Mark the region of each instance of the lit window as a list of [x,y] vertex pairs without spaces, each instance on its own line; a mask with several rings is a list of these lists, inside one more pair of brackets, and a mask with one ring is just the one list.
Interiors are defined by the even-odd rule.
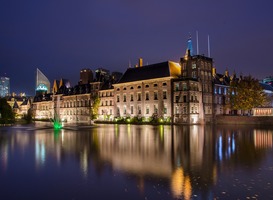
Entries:
[[164,114],[167,114],[167,108],[168,107],[164,106]]
[[167,99],[167,92],[165,91],[163,91],[163,99]]
[[158,100],[158,93],[156,92],[154,92],[154,100]]
[[154,105],[154,113],[157,114],[158,112],[158,110],[157,105]]
[[138,98],[137,97],[138,101],[141,101],[141,93],[139,93],[137,94]]
[[148,92],[144,95],[146,95],[146,100],[149,100],[149,93]]
[[146,114],[149,114],[149,106],[146,106]]

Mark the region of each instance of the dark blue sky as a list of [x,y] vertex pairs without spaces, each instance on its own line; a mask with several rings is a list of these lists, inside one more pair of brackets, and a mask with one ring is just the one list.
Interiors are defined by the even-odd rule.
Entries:
[[199,53],[207,55],[207,36],[210,36],[211,57],[213,57],[217,72],[223,73],[226,68],[231,72],[235,70],[238,74],[242,73],[246,75],[250,74],[259,79],[273,74],[273,0],[230,0],[226,1],[212,0],[170,0],[139,0],[135,1],[121,0],[48,0],[44,1],[30,0],[0,0],[0,76],[8,76],[11,80],[11,92],[25,92],[29,94],[34,94],[35,84],[35,71],[37,67],[53,82],[54,79],[69,78],[74,86],[78,82],[80,69],[85,68],[95,69],[101,67],[114,71],[124,72],[128,66],[129,60],[133,65],[137,63],[139,57],[143,58],[145,65],[169,60],[178,61],[180,57],[184,55],[186,48],[186,43],[190,31],[193,39],[193,46],[196,52],[196,31],[199,31]]

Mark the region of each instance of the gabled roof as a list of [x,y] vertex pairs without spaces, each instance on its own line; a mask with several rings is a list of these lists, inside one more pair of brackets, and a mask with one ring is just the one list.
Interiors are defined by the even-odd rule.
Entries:
[[179,64],[171,61],[168,61],[164,62],[135,68],[128,68],[124,74],[118,82],[119,85],[119,83],[123,83],[137,81],[152,79],[168,77],[175,77],[175,78],[179,76],[181,72],[181,68]]
[[14,108],[19,108],[17,101],[15,101],[13,107]]
[[222,74],[220,74],[218,73],[214,75],[214,79],[213,80],[214,84],[224,85],[229,86],[231,81],[231,77],[230,76],[226,76]]
[[21,105],[21,106],[24,105],[28,105],[28,104],[30,100],[29,99],[25,99]]

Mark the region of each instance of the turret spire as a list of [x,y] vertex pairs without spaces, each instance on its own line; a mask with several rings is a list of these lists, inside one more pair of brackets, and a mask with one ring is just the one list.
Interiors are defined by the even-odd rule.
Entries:
[[[192,43],[191,35],[190,33],[187,43],[187,47],[185,56],[187,56],[194,55]],[[190,53],[190,55],[187,54]]]

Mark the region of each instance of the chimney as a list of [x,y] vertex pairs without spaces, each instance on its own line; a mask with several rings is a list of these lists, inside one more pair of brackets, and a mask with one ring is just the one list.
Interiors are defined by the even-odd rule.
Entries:
[[227,77],[229,77],[229,73],[227,69],[226,68],[225,75]]
[[214,67],[212,67],[212,76],[215,76],[216,74],[216,68]]
[[142,67],[143,65],[143,59],[141,58],[139,58],[139,67]]

